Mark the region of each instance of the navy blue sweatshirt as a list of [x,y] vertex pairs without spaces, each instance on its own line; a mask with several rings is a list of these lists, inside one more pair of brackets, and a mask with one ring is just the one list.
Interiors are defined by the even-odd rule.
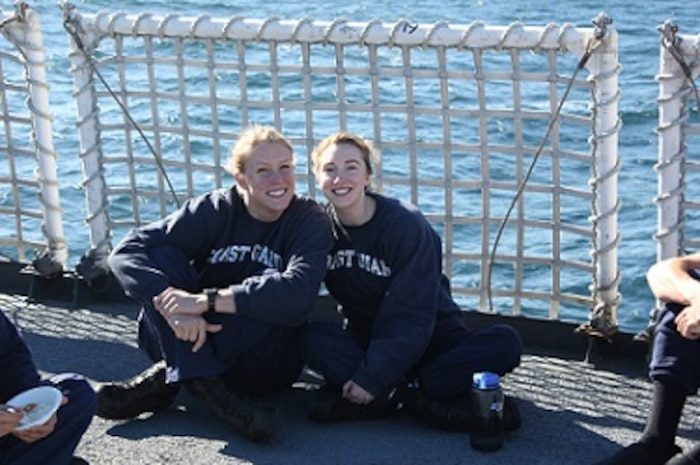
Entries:
[[339,303],[350,328],[367,349],[364,362],[351,379],[375,396],[388,392],[418,361],[434,337],[438,337],[442,332],[464,327],[460,308],[451,298],[449,282],[442,272],[442,255],[440,238],[417,208],[386,197],[369,193],[376,201],[376,210],[370,221],[359,227],[345,226],[339,223],[330,209],[336,235],[336,243],[328,259],[328,269],[325,281],[329,292]]
[[115,247],[109,258],[110,268],[128,295],[143,303],[150,303],[152,298],[170,285],[167,276],[155,267],[148,254],[149,249],[165,245],[177,247],[190,259],[194,267],[200,274],[200,288],[215,287],[219,288],[232,287],[237,313],[267,323],[288,326],[297,326],[303,323],[311,312],[325,271],[325,261],[332,244],[331,225],[321,207],[313,200],[296,196],[279,219],[270,223],[258,221],[251,216],[234,186],[228,189],[220,189],[190,200],[179,210],[161,220],[132,231]]
[[33,362],[30,350],[18,333],[15,327],[1,310],[0,313],[0,371],[2,378],[0,382],[0,404],[5,402],[19,393],[28,389],[42,384],[37,370]]

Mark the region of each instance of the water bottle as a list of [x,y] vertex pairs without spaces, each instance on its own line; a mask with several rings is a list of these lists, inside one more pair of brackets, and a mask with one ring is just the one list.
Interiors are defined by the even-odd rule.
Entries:
[[474,449],[486,452],[501,450],[504,441],[503,422],[503,406],[504,398],[498,374],[489,372],[474,373],[471,395],[473,418],[471,432],[471,445]]

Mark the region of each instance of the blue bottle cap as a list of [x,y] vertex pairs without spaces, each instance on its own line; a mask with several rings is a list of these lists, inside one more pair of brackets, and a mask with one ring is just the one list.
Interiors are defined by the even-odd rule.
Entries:
[[500,378],[498,374],[491,372],[478,372],[473,374],[473,386],[479,389],[490,389],[497,388],[499,385]]

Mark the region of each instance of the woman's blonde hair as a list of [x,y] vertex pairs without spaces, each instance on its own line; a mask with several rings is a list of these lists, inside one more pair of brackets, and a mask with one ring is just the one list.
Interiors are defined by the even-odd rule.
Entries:
[[226,170],[234,175],[243,173],[245,168],[245,164],[249,157],[255,146],[262,142],[279,142],[285,145],[289,149],[291,154],[294,155],[293,147],[290,141],[276,129],[272,127],[259,125],[255,124],[247,127],[243,130],[233,148],[231,149],[229,158],[226,165]]
[[312,158],[314,173],[317,173],[320,168],[320,159],[322,152],[332,145],[350,144],[356,147],[361,153],[362,158],[365,163],[369,175],[373,174],[372,164],[377,159],[377,150],[371,142],[360,136],[352,133],[344,132],[338,132],[323,139],[315,148],[312,154]]

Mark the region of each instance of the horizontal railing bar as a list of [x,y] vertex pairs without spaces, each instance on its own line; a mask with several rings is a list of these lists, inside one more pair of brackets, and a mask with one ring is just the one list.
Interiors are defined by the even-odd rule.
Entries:
[[98,34],[114,34],[162,37],[186,37],[200,39],[253,40],[316,43],[385,45],[439,47],[518,48],[522,49],[563,50],[579,46],[594,35],[593,28],[578,28],[570,24],[559,25],[553,23],[545,27],[535,27],[514,23],[507,26],[492,26],[479,22],[455,25],[444,22],[432,24],[413,24],[407,21],[388,23],[377,20],[365,23],[343,21],[281,20],[273,18],[261,19],[235,17],[228,19],[205,16],[191,17],[172,15],[165,17],[147,13],[139,15],[100,12],[96,14],[85,14],[84,18],[94,24]]

